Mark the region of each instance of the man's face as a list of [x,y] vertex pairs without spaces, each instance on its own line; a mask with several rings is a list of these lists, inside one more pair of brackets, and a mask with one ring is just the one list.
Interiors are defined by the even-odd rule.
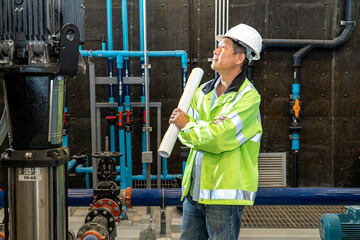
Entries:
[[239,68],[239,61],[241,61],[239,54],[234,55],[234,51],[233,44],[232,40],[228,38],[224,38],[223,40],[219,42],[218,47],[218,48],[213,51],[213,58],[211,66],[212,69],[220,73],[227,70],[231,70],[235,68]]

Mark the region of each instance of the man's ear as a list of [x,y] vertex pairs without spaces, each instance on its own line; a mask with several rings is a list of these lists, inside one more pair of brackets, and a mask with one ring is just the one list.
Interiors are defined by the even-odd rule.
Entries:
[[246,57],[245,53],[239,53],[241,54],[237,54],[236,63],[237,64],[242,65]]

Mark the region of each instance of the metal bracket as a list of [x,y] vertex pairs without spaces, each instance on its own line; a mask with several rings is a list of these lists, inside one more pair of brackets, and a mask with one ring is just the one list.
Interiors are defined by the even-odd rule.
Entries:
[[78,70],[79,52],[78,47],[79,49],[80,34],[78,29],[75,25],[71,24],[67,24],[62,27],[61,31],[60,40],[60,58],[59,73],[60,75],[75,76]]
[[147,152],[142,152],[142,163],[152,163],[153,161],[153,156],[152,151],[145,151]]
[[143,127],[143,131],[147,131],[152,132],[152,127]]
[[145,69],[146,68],[151,69],[151,64],[146,64],[148,65],[143,64],[142,63],[141,68]]
[[350,24],[356,26],[356,21],[348,21],[342,20],[340,23],[340,25],[346,25]]

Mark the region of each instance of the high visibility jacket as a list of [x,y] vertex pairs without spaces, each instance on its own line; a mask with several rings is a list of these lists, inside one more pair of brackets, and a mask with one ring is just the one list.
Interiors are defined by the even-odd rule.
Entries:
[[[188,194],[191,183],[191,176],[195,158],[201,158],[201,166],[200,189],[199,203],[204,204],[237,205],[253,205],[257,190],[258,184],[258,158],[262,129],[259,108],[261,99],[257,91],[249,81],[245,78],[245,74],[242,71],[233,81],[224,93],[216,101],[212,108],[211,101],[216,82],[219,81],[219,76],[213,80],[201,85],[197,90],[194,95],[187,115],[190,121],[179,133],[179,139],[185,145],[191,148],[187,161],[182,183],[182,188],[183,192],[182,199]],[[215,121],[221,116],[228,117],[222,121]]]

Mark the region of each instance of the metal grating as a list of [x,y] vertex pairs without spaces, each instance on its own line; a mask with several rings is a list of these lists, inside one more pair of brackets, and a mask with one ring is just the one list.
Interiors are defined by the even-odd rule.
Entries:
[[286,155],[285,151],[280,153],[260,153],[258,159],[259,182],[259,187],[286,187]]
[[[161,188],[179,188],[181,187],[177,184],[176,180],[162,180],[161,183]],[[146,181],[133,181],[133,186],[134,190],[136,187],[137,189],[142,188],[140,189],[146,188]],[[157,180],[152,180],[151,183],[151,188],[157,188]]]
[[345,213],[347,209],[343,206],[246,206],[241,220],[242,222],[242,227],[249,228],[308,228],[317,229],[322,215],[323,214]]

